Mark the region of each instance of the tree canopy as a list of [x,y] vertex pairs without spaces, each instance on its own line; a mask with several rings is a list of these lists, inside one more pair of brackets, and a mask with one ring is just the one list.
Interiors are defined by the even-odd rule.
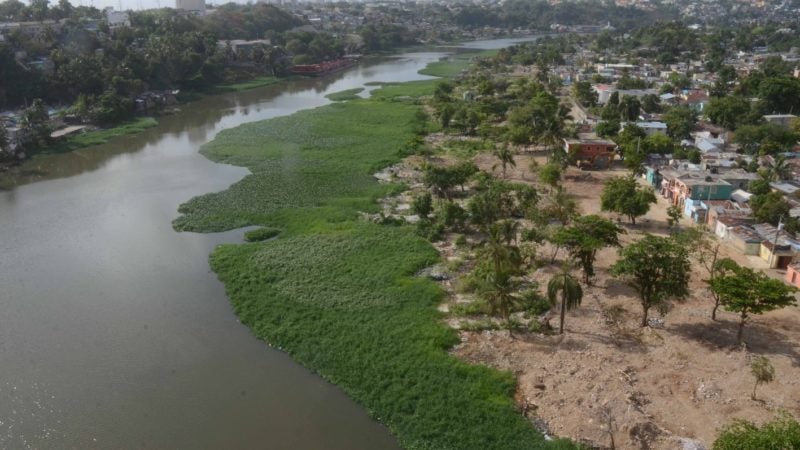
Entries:
[[719,295],[722,306],[727,311],[738,313],[740,318],[737,335],[737,342],[741,344],[743,340],[743,332],[747,319],[754,314],[759,315],[764,313],[796,304],[794,293],[798,290],[794,287],[787,285],[783,281],[772,278],[762,272],[741,266],[732,260],[727,258],[719,262],[721,273],[710,281],[711,289]]
[[645,186],[639,186],[636,180],[632,175],[625,177],[616,177],[608,180],[603,188],[601,196],[601,209],[604,211],[611,211],[628,217],[631,223],[635,224],[636,218],[645,214],[649,211],[650,205],[656,203],[656,198],[652,188]]
[[685,298],[688,294],[688,284],[691,272],[691,268],[687,251],[684,245],[672,238],[661,237],[647,234],[644,238],[619,250],[620,259],[612,266],[611,273],[622,279],[637,292],[642,308],[641,326],[645,327],[648,323],[648,313],[650,309],[656,307],[661,313],[666,313],[670,300]]

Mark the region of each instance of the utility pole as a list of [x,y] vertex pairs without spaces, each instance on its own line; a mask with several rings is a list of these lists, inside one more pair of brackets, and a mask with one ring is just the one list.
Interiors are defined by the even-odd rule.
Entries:
[[776,230],[775,237],[773,241],[773,246],[768,262],[768,268],[772,268],[772,262],[776,249],[779,233],[782,227],[782,223],[783,215],[781,215],[779,219],[779,222]]

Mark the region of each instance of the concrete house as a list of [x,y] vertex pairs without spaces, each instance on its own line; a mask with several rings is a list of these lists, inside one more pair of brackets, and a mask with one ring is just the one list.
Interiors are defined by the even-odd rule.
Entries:
[[577,167],[590,167],[600,169],[608,168],[615,156],[617,145],[615,142],[609,140],[596,138],[594,139],[588,139],[584,138],[574,139],[564,139],[564,150],[569,156],[574,154]]
[[762,239],[753,229],[748,226],[742,225],[736,225],[731,227],[726,235],[726,238],[732,245],[734,247],[745,255],[755,256],[759,255]]
[[800,288],[800,263],[795,262],[788,265],[787,270],[785,277],[785,281],[790,284],[796,287]]
[[770,268],[786,269],[800,249],[800,243],[785,232],[768,223],[753,225],[753,228],[762,238],[759,255],[761,259],[767,262]]

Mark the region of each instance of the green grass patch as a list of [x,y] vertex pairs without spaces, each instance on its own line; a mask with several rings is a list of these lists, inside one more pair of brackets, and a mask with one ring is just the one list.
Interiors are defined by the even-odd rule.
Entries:
[[364,83],[365,86],[395,86],[400,84],[402,83],[396,82],[391,82],[375,81],[372,81]]
[[468,365],[449,355],[446,350],[459,341],[456,333],[441,323],[441,313],[435,308],[443,295],[436,283],[412,275],[420,269],[439,260],[436,250],[407,226],[383,226],[358,219],[358,211],[377,211],[375,200],[396,187],[377,184],[370,173],[398,160],[398,150],[415,134],[418,107],[409,103],[369,100],[340,103],[223,131],[201,151],[213,160],[248,167],[252,173],[225,191],[196,198],[179,207],[183,215],[174,222],[176,229],[211,232],[254,224],[282,229],[280,239],[250,244],[231,244],[218,247],[211,256],[212,267],[224,284],[237,315],[257,336],[289,353],[293,358],[339,386],[394,432],[403,446],[410,449],[509,449],[572,448],[570,443],[547,443],[517,411],[512,400],[516,385],[513,375],[484,367]]
[[361,98],[358,94],[364,90],[363,86],[362,88],[357,88],[345,90],[329,94],[325,96],[327,98],[333,101],[343,101],[360,99]]
[[273,85],[283,80],[273,76],[262,76],[236,83],[220,85],[215,87],[213,90],[217,92],[237,92]]
[[36,153],[39,155],[64,153],[87,147],[106,143],[115,138],[140,132],[157,125],[156,119],[149,117],[141,117],[112,128],[90,131],[68,137],[47,147]]
[[379,89],[372,92],[371,98],[389,100],[399,100],[406,99],[413,100],[421,97],[433,95],[434,89],[438,80],[422,80],[399,84],[388,84]]
[[454,57],[449,57],[446,59],[428,64],[425,68],[419,71],[420,74],[445,78],[452,78],[459,75],[470,66],[470,61],[467,59],[458,59]]
[[280,234],[281,229],[266,227],[262,227],[264,228],[260,228],[246,232],[244,236],[245,241],[250,242],[258,242],[267,240],[272,238]]
[[426,67],[419,71],[420,74],[444,78],[453,78],[458,76],[464,72],[472,64],[472,60],[477,57],[484,57],[491,56],[497,53],[497,50],[477,50],[475,51],[469,50],[446,57],[437,62],[429,63]]

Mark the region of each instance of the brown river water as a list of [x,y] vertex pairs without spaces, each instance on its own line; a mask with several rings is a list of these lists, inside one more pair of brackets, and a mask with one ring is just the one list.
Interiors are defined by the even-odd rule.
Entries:
[[[26,165],[24,175],[2,181],[16,186],[0,193],[0,448],[89,448],[223,449],[246,448],[289,449],[393,449],[399,446],[388,430],[335,387],[253,337],[235,318],[221,284],[208,267],[208,254],[220,243],[241,241],[242,230],[213,234],[176,233],[171,227],[178,205],[197,195],[222,190],[243,177],[247,169],[212,163],[197,151],[223,129],[327,104],[326,94],[361,86],[370,81],[406,81],[426,78],[416,72],[444,53],[410,53],[360,66],[324,78],[295,81],[245,92],[208,97],[181,107],[182,112],[161,118],[158,127],[104,145],[38,159]],[[508,39],[473,44],[478,48],[499,48],[510,44]]]

